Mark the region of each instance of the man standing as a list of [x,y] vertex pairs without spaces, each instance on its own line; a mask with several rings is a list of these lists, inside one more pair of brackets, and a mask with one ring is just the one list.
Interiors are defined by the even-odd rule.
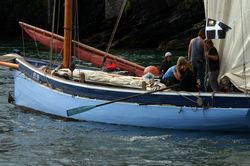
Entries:
[[212,40],[206,40],[205,42],[207,46],[208,52],[206,55],[208,61],[209,77],[209,83],[213,91],[219,91],[220,88],[219,87],[217,80],[219,73],[219,67],[220,69],[219,62],[219,56],[216,48],[215,48],[213,43]]
[[188,61],[192,64],[193,68],[194,75],[196,76],[198,84],[199,84],[199,90],[201,91],[205,91],[205,57],[206,47],[204,42],[205,36],[205,30],[203,27],[199,32],[197,37],[192,39],[191,39],[188,50]]

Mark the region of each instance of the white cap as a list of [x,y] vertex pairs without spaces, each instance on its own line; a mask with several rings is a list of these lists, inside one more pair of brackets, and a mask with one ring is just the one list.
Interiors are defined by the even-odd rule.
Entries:
[[165,55],[165,57],[172,56],[172,53],[170,52],[166,52]]

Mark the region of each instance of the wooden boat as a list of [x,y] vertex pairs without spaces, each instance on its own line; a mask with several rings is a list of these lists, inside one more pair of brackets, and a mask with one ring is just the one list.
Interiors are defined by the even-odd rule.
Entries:
[[[83,108],[82,112],[69,117],[76,119],[115,124],[162,128],[177,129],[219,130],[226,129],[245,129],[249,127],[249,104],[244,94],[219,94],[203,93],[171,92],[157,92],[154,94],[144,94],[148,92],[143,90],[120,87],[112,87],[103,85],[83,83],[63,79],[43,72],[37,67],[22,59],[16,59],[19,66],[19,70],[14,70],[15,86],[15,104],[21,106],[64,117],[68,117],[67,110],[78,107]],[[118,99],[135,95],[136,94],[142,94],[137,97],[132,97],[128,99],[98,107],[97,105]],[[200,106],[198,100],[206,101]],[[39,64],[39,62],[32,62],[34,63]]]
[[[101,82],[102,81],[89,81],[86,77],[85,71],[91,71],[87,69],[76,69],[68,74],[66,78],[65,75],[54,75],[52,71],[43,67],[46,63],[40,60],[33,60],[16,57],[14,65],[8,64],[2,64],[13,68],[14,80],[14,97],[16,105],[33,110],[63,117],[89,121],[123,125],[172,129],[197,130],[250,130],[250,103],[249,94],[236,92],[228,93],[216,92],[212,93],[166,91],[170,87],[159,87],[159,89],[149,90],[143,87],[136,88],[128,86],[119,86]],[[71,0],[65,0],[65,19],[64,58],[64,66],[67,70],[70,64],[69,57],[70,57],[71,31],[71,26],[69,19],[71,18],[70,11]],[[143,77],[135,77],[136,80],[143,80]],[[79,73],[79,77],[74,76],[74,72]],[[219,1],[214,0],[214,5]],[[122,80],[122,75],[117,77]],[[218,2],[224,2],[227,0],[221,0]]]
[[[92,47],[76,41],[72,41],[75,46],[74,47],[76,55],[78,59],[83,60],[89,62],[98,67],[103,67],[103,59],[106,58],[106,62],[111,62],[115,63],[117,67],[121,70],[128,71],[130,74],[138,76],[142,76],[144,71],[145,67],[142,66],[124,59],[118,57],[100,50],[96,49]],[[26,35],[33,40],[38,42],[45,46],[50,47],[52,47],[53,51],[59,53],[61,53],[63,49],[63,45],[64,37],[61,36],[42,29],[40,28],[35,27],[23,22],[19,22],[20,25]]]

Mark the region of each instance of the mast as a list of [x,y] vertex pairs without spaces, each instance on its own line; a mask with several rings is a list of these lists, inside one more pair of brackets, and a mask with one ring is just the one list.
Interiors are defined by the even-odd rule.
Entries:
[[72,0],[65,0],[65,5],[64,22],[64,44],[63,61],[63,67],[68,69],[71,63],[71,50],[72,32]]

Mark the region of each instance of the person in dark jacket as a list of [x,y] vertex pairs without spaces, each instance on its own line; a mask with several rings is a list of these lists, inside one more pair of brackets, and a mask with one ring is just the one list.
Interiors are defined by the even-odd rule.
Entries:
[[197,81],[196,79],[196,75],[194,74],[192,65],[184,58],[182,58],[179,63],[178,65],[177,63],[177,69],[176,69],[178,77],[179,77],[180,83],[179,81],[179,86],[177,90],[182,91],[194,92],[198,91]]
[[170,52],[166,52],[164,58],[164,59],[161,65],[160,69],[161,77],[165,74],[168,69],[172,66],[172,53]]
[[194,92],[198,90],[196,78],[194,73],[193,72],[192,65],[183,57],[179,57],[175,66],[176,69],[175,70],[171,75],[172,76],[166,77],[163,81],[163,82],[166,86],[177,85],[176,87],[172,88],[172,90],[181,91],[185,91]]
[[208,53],[205,55],[207,59],[208,63],[208,72],[209,84],[211,87],[213,91],[219,91],[220,89],[217,81],[219,73],[220,67],[219,60],[219,56],[216,48],[215,48],[213,43],[212,40],[206,40],[205,42],[207,47]]

